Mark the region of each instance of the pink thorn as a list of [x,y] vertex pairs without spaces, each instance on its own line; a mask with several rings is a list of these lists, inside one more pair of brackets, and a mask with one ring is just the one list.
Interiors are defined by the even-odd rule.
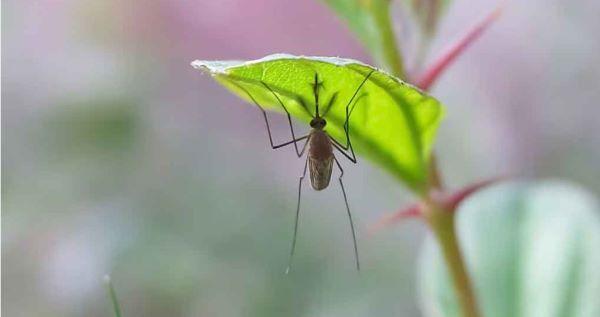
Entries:
[[[474,193],[484,188],[507,178],[506,175],[502,177],[496,177],[471,184],[449,195],[442,192],[438,192],[432,193],[432,199],[438,204],[444,207],[444,209],[454,213],[459,205],[467,198]],[[409,218],[417,218],[422,216],[422,208],[421,204],[414,204],[409,207],[383,217],[375,223],[369,226],[367,232],[369,236],[374,234],[383,228]]]
[[383,228],[395,223],[396,223],[408,218],[416,218],[421,216],[421,205],[416,204],[407,208],[385,216],[383,217],[377,222],[369,227],[368,231],[368,235],[372,235],[377,232]]
[[467,198],[474,193],[486,187],[505,179],[505,177],[498,177],[478,182],[471,184],[459,190],[444,198],[442,202],[446,209],[455,212],[459,205]]
[[475,25],[460,39],[452,45],[435,61],[415,80],[416,86],[426,91],[431,87],[433,83],[437,80],[445,69],[472,43],[490,26],[492,22],[496,20],[500,15],[504,6],[502,3],[493,11],[481,21]]

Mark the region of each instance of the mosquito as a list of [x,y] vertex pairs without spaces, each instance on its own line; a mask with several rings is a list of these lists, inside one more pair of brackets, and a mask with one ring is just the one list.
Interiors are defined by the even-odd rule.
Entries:
[[[286,274],[290,272],[296,245],[299,221],[302,186],[307,170],[310,172],[310,179],[312,188],[317,191],[321,191],[329,186],[334,162],[340,172],[338,179],[342,192],[350,225],[353,241],[355,261],[357,270],[360,270],[360,264],[355,229],[343,182],[344,169],[334,154],[334,148],[351,162],[356,165],[357,161],[350,138],[350,128],[349,119],[356,103],[351,107],[354,101],[361,99],[356,96],[374,71],[370,71],[356,89],[345,107],[345,119],[344,124],[345,144],[340,143],[328,134],[326,130],[327,121],[325,117],[337,99],[338,93],[334,93],[321,114],[319,106],[319,89],[323,87],[323,82],[319,80],[319,76],[315,72],[314,82],[310,83],[313,89],[315,109],[310,125],[311,129],[307,135],[296,138],[290,113],[278,94],[264,81],[260,82],[275,98],[286,114],[290,128],[292,140],[276,145],[273,140],[269,122],[266,111],[248,91],[240,85],[235,84],[246,93],[263,114],[271,147],[277,149],[293,144],[297,155],[300,159],[308,148],[308,152],[303,171],[298,183],[298,195],[294,226],[293,236]],[[300,151],[298,141],[306,140]]]

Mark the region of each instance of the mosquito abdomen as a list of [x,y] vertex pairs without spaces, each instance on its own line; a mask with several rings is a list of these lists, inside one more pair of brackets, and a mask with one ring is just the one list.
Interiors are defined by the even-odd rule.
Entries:
[[311,184],[313,188],[318,191],[324,189],[328,187],[330,181],[333,163],[333,159],[323,160],[316,160],[309,157],[309,165]]
[[330,182],[334,157],[333,154],[333,148],[328,135],[323,130],[315,129],[311,131],[308,153],[308,159],[311,183],[313,188],[318,191],[327,188]]

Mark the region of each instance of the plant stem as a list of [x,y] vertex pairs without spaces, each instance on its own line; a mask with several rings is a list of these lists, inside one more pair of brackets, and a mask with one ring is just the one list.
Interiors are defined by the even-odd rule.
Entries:
[[439,191],[443,190],[444,185],[443,182],[441,172],[440,173],[437,157],[433,152],[430,157],[429,165],[428,178],[428,182],[429,188],[434,189]]
[[481,317],[478,309],[475,294],[466,267],[463,257],[460,250],[456,233],[455,220],[455,211],[445,210],[444,208],[433,203],[428,203],[428,207],[424,215],[432,230],[441,248],[442,253],[453,283],[456,296],[463,312],[463,316],[468,317]]
[[[455,292],[465,317],[480,317],[474,291],[466,269],[465,263],[458,244],[455,225],[455,210],[447,210],[437,204],[427,196],[426,201],[427,208],[423,208],[423,216],[429,224],[440,245],[443,256],[452,278]],[[382,59],[392,74],[406,81],[406,75],[401,51],[398,46],[390,15],[390,0],[372,0],[369,7],[372,15],[380,32],[383,51]],[[443,184],[437,163],[436,157],[432,154],[429,170],[429,177],[428,182],[429,192],[442,189]],[[425,90],[430,87],[426,85]]]
[[390,0],[373,0],[369,7],[377,27],[380,31],[381,39],[380,39],[383,51],[383,61],[392,73],[392,74],[401,79],[406,80],[402,54],[398,47],[398,46],[390,15]]

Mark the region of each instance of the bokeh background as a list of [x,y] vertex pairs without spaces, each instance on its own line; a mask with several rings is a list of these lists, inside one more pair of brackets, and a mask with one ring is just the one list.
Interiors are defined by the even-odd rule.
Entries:
[[[346,168],[347,191],[358,227],[363,270],[358,275],[353,267],[352,245],[341,193],[336,185],[321,193],[305,190],[298,248],[292,274],[284,276],[293,223],[297,181],[303,164],[290,149],[270,151],[261,114],[188,65],[194,59],[253,59],[277,52],[351,57],[369,62],[369,56],[340,20],[321,2],[268,0],[176,1],[6,0],[2,5],[2,313],[6,316],[112,316],[102,277],[110,273],[126,316],[419,316],[416,297],[416,259],[426,229],[418,222],[409,222],[368,237],[364,229],[383,215],[411,202],[411,196],[393,179],[365,161]],[[596,194],[600,193],[600,88],[600,44],[598,40],[600,1],[535,0],[509,2],[503,16],[444,76],[432,91],[449,109],[436,147],[447,183],[452,187],[504,172],[533,177],[560,177],[582,184]],[[496,1],[455,0],[448,11],[431,51],[430,58],[496,5]],[[411,25],[404,10],[397,4],[394,16],[408,56],[413,52]],[[275,115],[275,135],[281,140],[288,138],[285,121]]]

